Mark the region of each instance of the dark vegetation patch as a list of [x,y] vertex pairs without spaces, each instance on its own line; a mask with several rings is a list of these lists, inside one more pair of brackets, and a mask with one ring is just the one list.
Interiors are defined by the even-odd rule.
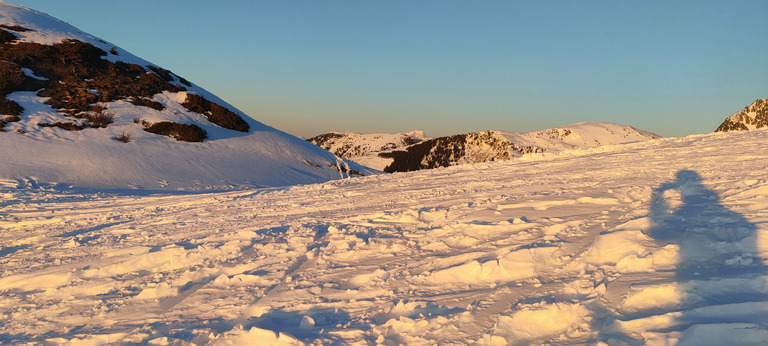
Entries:
[[148,98],[140,97],[134,97],[129,99],[129,102],[135,105],[147,107],[160,111],[166,108],[165,107],[162,103],[158,102],[155,101]]
[[185,85],[189,87],[191,87],[191,83],[189,81],[182,77],[178,76],[176,77],[178,77],[180,82]]
[[147,67],[162,78],[164,80],[168,82],[170,82],[174,81],[174,77],[172,76],[170,71],[156,66],[150,65],[147,66]]
[[5,30],[0,29],[0,44],[4,44],[9,42],[13,42],[19,38],[14,34]]
[[145,125],[145,131],[152,133],[173,137],[177,140],[191,142],[203,142],[207,136],[207,132],[195,124],[183,124],[165,121],[152,124]]
[[0,28],[2,28],[18,32],[25,32],[32,31],[32,30],[21,26],[15,25],[10,26],[8,25],[0,24]]
[[23,111],[23,107],[18,104],[17,102],[3,98],[4,99],[0,99],[0,115],[5,115],[20,116]]
[[58,122],[54,123],[38,123],[38,126],[43,127],[51,127],[60,128],[69,131],[79,131],[88,127],[88,126],[83,124],[79,125],[76,124],[72,122]]
[[[169,83],[170,72],[157,68],[150,72],[140,65],[121,62],[113,63],[102,58],[108,53],[92,45],[76,40],[67,39],[58,44],[48,45],[25,42],[17,42],[14,34],[0,29],[0,97],[0,111],[9,114],[19,114],[23,110],[13,101],[5,100],[4,96],[13,91],[29,91],[40,90],[37,95],[50,98],[46,103],[64,115],[90,122],[86,127],[104,127],[112,122],[102,113],[93,109],[98,102],[109,102],[132,97],[131,102],[156,109],[161,109],[162,105],[148,99],[153,95],[166,91],[174,92],[185,91],[186,88]],[[47,80],[40,80],[26,76],[21,69],[26,67]],[[56,127],[71,129],[81,126],[73,123],[61,122],[65,125],[47,124]]]
[[190,111],[205,115],[211,122],[224,128],[244,132],[249,132],[249,126],[247,122],[237,114],[222,106],[210,101],[199,95],[195,94],[187,94],[186,100],[182,105]]
[[16,102],[5,98],[9,93],[18,90],[24,90],[30,88],[30,83],[26,83],[26,78],[20,66],[11,62],[3,60],[0,60],[0,115],[12,115],[17,116],[21,115],[23,111],[23,107]]

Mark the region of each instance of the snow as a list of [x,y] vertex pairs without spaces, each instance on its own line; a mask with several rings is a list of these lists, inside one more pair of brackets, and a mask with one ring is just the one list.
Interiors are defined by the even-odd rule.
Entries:
[[0,187],[0,342],[93,344],[98,343],[183,344],[516,344],[764,344],[768,335],[768,129],[671,138],[523,156],[512,160],[285,187],[212,192],[103,191],[7,181]]
[[570,149],[583,148],[636,142],[659,138],[658,135],[629,126],[603,122],[581,122],[575,124],[549,129],[524,133],[514,132],[494,131],[519,147],[529,146],[543,149],[548,152],[557,152]]

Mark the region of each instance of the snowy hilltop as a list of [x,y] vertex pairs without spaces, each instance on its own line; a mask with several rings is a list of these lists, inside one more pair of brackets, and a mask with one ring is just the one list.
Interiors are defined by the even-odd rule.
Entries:
[[561,127],[524,133],[500,131],[477,132],[436,138],[428,138],[420,131],[396,134],[363,134],[330,132],[308,140],[338,155],[369,167],[388,172],[399,172],[450,166],[459,164],[474,163],[511,159],[525,154],[546,152],[553,153],[565,150],[644,141],[661,137],[655,134],[628,126],[601,122],[585,122]]
[[88,34],[47,15],[19,6],[2,2],[0,6],[0,144],[3,160],[0,170],[0,182],[26,184],[52,183],[98,188],[188,189],[227,188],[241,186],[276,186],[320,182],[356,174],[366,174],[366,168],[345,161],[300,139],[255,121],[217,97],[174,73],[139,58],[112,44]]
[[739,130],[751,130],[759,128],[768,127],[768,99],[758,99],[750,105],[746,107],[742,110],[728,117],[716,130],[716,132],[723,132]]
[[367,167],[382,170],[391,163],[391,159],[380,157],[379,154],[390,152],[394,150],[403,149],[408,146],[422,142],[432,138],[426,136],[423,131],[414,130],[409,132],[392,134],[386,133],[365,134],[349,132],[329,132],[306,140],[321,147],[331,152],[340,157],[352,160],[357,163]]
[[0,187],[0,322],[0,343],[37,344],[263,345],[272,344],[434,344],[745,345],[764,345],[768,337],[768,142],[768,129],[683,137],[526,155],[516,159],[397,174],[377,175],[281,189],[258,189],[196,194],[129,195],[43,188]]

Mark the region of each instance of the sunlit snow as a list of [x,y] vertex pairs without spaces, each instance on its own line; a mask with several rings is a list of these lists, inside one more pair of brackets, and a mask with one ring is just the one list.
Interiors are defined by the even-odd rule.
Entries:
[[621,344],[762,344],[768,337],[768,130],[719,133],[542,154],[530,154],[514,160],[360,178],[312,185],[212,193],[116,194],[26,185],[20,188],[11,180],[0,191],[0,321],[0,341],[68,343],[233,344],[295,343],[464,344],[594,343]]

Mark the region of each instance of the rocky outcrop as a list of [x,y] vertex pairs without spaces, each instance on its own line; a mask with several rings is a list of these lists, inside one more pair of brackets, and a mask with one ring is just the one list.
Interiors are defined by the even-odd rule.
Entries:
[[751,130],[759,128],[768,127],[768,99],[758,99],[750,105],[746,107],[742,110],[728,117],[714,132],[723,132],[734,131]]

